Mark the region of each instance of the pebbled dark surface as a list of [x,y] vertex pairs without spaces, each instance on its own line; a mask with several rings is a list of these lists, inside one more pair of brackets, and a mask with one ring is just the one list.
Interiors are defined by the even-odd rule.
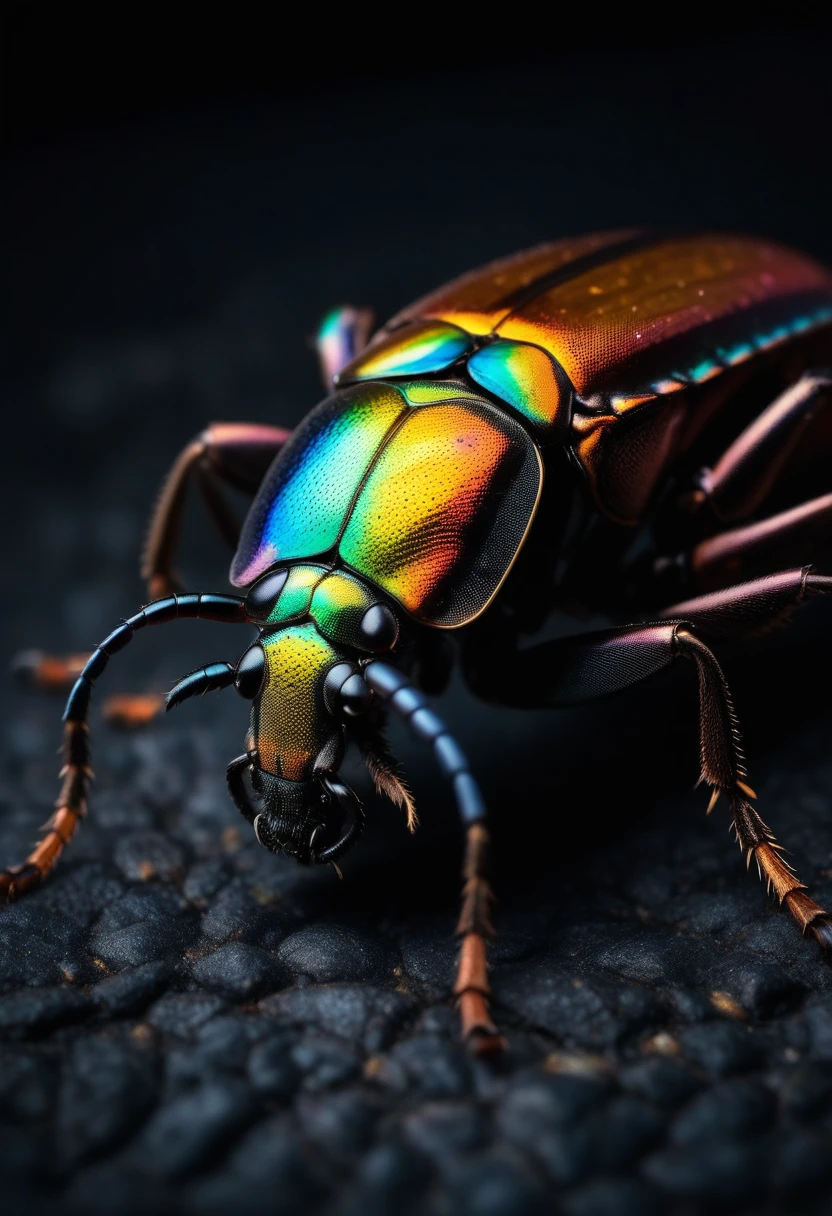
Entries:
[[[442,707],[474,758],[495,814],[499,935],[493,953],[494,1006],[510,1047],[495,1066],[470,1059],[458,1044],[451,995],[460,844],[448,795],[415,747],[391,732],[418,796],[424,826],[410,841],[396,812],[368,797],[369,831],[338,880],[332,870],[302,871],[261,851],[227,799],[222,772],[243,738],[246,709],[229,691],[131,738],[94,725],[96,775],[90,816],[52,882],[0,916],[0,1178],[27,1211],[363,1213],[620,1216],[826,1212],[832,1192],[832,972],[745,872],[721,807],[707,821],[695,778],[695,682],[685,670],[594,708],[539,715],[487,712],[455,685]],[[389,311],[464,266],[554,233],[643,220],[730,224],[768,230],[830,256],[817,163],[809,173],[799,124],[769,123],[767,94],[748,101],[781,47],[719,61],[701,87],[702,127],[685,125],[684,58],[643,86],[645,62],[606,60],[589,113],[562,118],[562,102],[587,65],[563,60],[561,85],[542,74],[515,80],[500,111],[528,188],[512,210],[509,183],[495,181],[490,199],[449,205],[428,191],[400,191],[395,205],[357,194],[356,149],[396,178],[438,111],[433,85],[348,97],[334,119],[329,102],[307,102],[290,117],[267,110],[119,129],[31,150],[16,161],[12,202],[14,312],[6,361],[10,425],[0,497],[8,528],[2,632],[9,656],[24,645],[83,650],[142,600],[134,565],[145,511],[167,462],[206,421],[223,417],[292,422],[320,395],[305,340],[325,306],[348,297]],[[815,897],[832,907],[832,768],[828,695],[832,667],[820,607],[787,640],[727,660],[762,808]],[[54,798],[60,705],[5,687],[0,860],[19,859]],[[200,662],[241,654],[246,632],[197,623],[153,631],[117,658],[102,688],[163,688]],[[429,167],[434,176],[484,164],[490,135],[476,124],[470,79],[451,88],[451,131]],[[191,587],[222,591],[226,560],[194,512],[185,565]],[[706,169],[696,188],[669,177],[661,199],[610,185],[605,163],[647,182],[680,160],[677,144]],[[826,59],[806,46],[786,94],[796,115],[823,107]],[[552,205],[554,170],[537,153],[553,139],[587,190]],[[611,98],[631,139],[625,158],[603,117]],[[766,173],[772,140],[788,190]],[[315,188],[322,162],[344,191]],[[740,173],[733,152],[741,130],[746,154]],[[656,114],[652,97],[664,90],[668,113]]]
[[[329,872],[303,872],[260,851],[227,802],[217,772],[197,800],[170,789],[171,755],[184,790],[195,786],[207,756],[228,747],[225,731],[168,724],[140,738],[99,742],[99,787],[93,813],[57,876],[42,891],[4,912],[0,927],[0,1166],[8,1186],[34,1204],[58,1194],[80,1210],[215,1212],[241,1202],[256,1210],[410,1211],[490,1213],[547,1211],[555,1193],[567,1213],[728,1212],[824,1211],[832,1179],[832,980],[828,969],[745,875],[721,821],[704,822],[701,796],[664,798],[630,835],[607,847],[587,847],[527,879],[501,865],[499,933],[494,952],[495,1009],[511,1046],[496,1065],[470,1059],[458,1043],[451,999],[454,841],[437,835],[409,863],[405,839],[389,841],[397,882],[355,854],[342,884]],[[832,902],[831,762],[824,759],[829,721],[819,723],[761,768],[761,800],[819,899]],[[20,757],[11,763],[29,796],[7,787],[0,843],[5,857],[22,851],[39,816],[40,764],[20,774]],[[432,867],[439,889],[423,894],[433,852],[448,854]]]

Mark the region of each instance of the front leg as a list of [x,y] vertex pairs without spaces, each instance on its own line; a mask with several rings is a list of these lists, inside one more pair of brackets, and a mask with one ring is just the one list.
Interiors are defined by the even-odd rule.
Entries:
[[[723,793],[727,797],[738,842],[749,864],[753,856],[761,873],[804,932],[811,931],[823,947],[832,948],[832,919],[806,893],[806,889],[780,855],[781,847],[752,805],[755,795],[748,783],[738,724],[727,682],[714,654],[686,620],[674,620],[621,628],[541,644],[492,662],[468,660],[468,675],[478,695],[501,704],[525,708],[576,704],[622,690],[663,669],[680,657],[695,662],[699,678],[701,782],[711,787],[709,814]],[[815,591],[827,591],[829,580],[818,580]],[[734,615],[739,632],[742,613],[741,607]],[[750,603],[759,603],[759,595],[749,594]]]

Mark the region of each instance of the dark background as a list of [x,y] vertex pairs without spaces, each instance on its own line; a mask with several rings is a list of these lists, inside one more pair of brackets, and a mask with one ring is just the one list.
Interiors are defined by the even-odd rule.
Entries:
[[[497,998],[516,1053],[497,1080],[455,1055],[447,985],[459,849],[447,795],[404,739],[426,828],[412,845],[388,809],[369,803],[373,837],[347,865],[344,888],[296,882],[276,862],[281,903],[336,936],[292,963],[280,917],[225,934],[268,956],[266,978],[235,989],[194,969],[218,942],[198,919],[230,890],[251,897],[248,860],[218,860],[218,839],[234,825],[221,777],[245,730],[240,703],[209,702],[133,741],[97,730],[101,814],[86,826],[51,889],[6,916],[0,1017],[15,1078],[43,1100],[9,1110],[9,1175],[28,1197],[53,1187],[83,1203],[190,1204],[194,1211],[281,1190],[287,1210],[339,1197],[339,1202],[488,1212],[538,1211],[558,1192],[577,1214],[680,1210],[718,1201],[735,1211],[823,1204],[828,1181],[818,1161],[830,1155],[824,1095],[804,1100],[811,1131],[794,1130],[782,1095],[801,1066],[824,1078],[832,1045],[827,973],[748,881],[720,823],[700,823],[703,798],[686,793],[696,773],[694,685],[674,674],[617,701],[569,714],[490,714],[455,687],[447,707],[482,776],[497,816],[498,882],[508,945]],[[487,259],[554,236],[632,224],[732,228],[768,234],[832,262],[832,172],[829,149],[832,39],[827,26],[767,21],[710,34],[703,11],[686,38],[631,26],[535,30],[520,13],[456,28],[448,13],[408,13],[370,33],[303,17],[284,32],[241,17],[210,25],[152,9],[60,15],[47,6],[12,6],[4,40],[2,431],[3,648],[85,649],[144,600],[136,561],[147,511],[169,461],[209,421],[240,418],[294,425],[321,395],[310,339],[323,312],[341,301],[375,306],[380,320],[434,285]],[[825,706],[831,668],[818,611],[772,652],[728,657],[753,766],[773,792],[768,809],[816,889],[831,861]],[[314,982],[375,984],[377,1014],[390,987],[414,1002],[375,1047],[344,1045],[325,1018],[315,1041],[282,1039],[301,1097],[265,1090],[253,1065],[220,1066],[199,1036],[293,1026],[288,1007],[241,1014],[250,996]],[[3,862],[27,844],[51,801],[59,706],[5,686]],[[122,657],[111,686],[162,688],[201,661],[235,657],[243,642],[203,624],[145,638]],[[646,1120],[641,1142],[610,1163],[567,1138],[540,1159],[525,1151],[540,1129],[559,1126],[552,1102],[567,1122],[592,1107],[595,1139],[615,1141],[616,1127]],[[678,1099],[738,1105],[735,1127],[701,1115],[704,1133],[670,1124],[673,1102],[626,1078],[646,1062],[680,1070]],[[194,510],[182,565],[191,587],[224,590],[228,557]],[[199,1086],[213,1084],[222,1110],[189,1154],[156,1171],[147,1160],[208,1102]],[[350,1071],[321,1082],[319,1060],[342,1044],[344,1058],[383,1055],[382,1097],[363,1091]],[[144,997],[111,1017],[95,982],[161,968]],[[165,999],[212,992],[225,1002],[193,1030],[157,1011]],[[153,1093],[131,1106],[130,1044],[149,1026]],[[539,1060],[567,1053],[586,1088],[568,1099],[539,1080]],[[100,948],[102,936],[170,919],[169,894],[185,899],[182,930]],[[373,1108],[365,1138],[327,1142],[351,1100]],[[22,987],[47,1003],[68,986],[88,1003],[55,1016],[18,1004]],[[141,884],[134,858],[174,837],[179,852]],[[56,932],[62,895],[85,889],[74,935]],[[251,1168],[251,1137],[284,1118],[262,1154],[278,1173]],[[111,1051],[118,1080],[96,1090],[97,1053]],[[741,1013],[714,1019],[713,989],[732,991]],[[661,1030],[682,1042],[682,1059],[646,1047]],[[192,873],[215,862],[229,870],[203,893]],[[159,893],[153,920],[129,903],[143,887]],[[310,1162],[301,1183],[277,1166],[305,1152]],[[798,1165],[767,1168],[779,1143],[789,1143]],[[573,1006],[586,975],[596,978],[590,1005]],[[449,1151],[443,1120],[470,1133]],[[106,922],[107,905],[127,901],[126,921]],[[629,984],[647,1006],[628,1023]],[[511,1124],[511,1103],[539,1113]],[[598,933],[619,951],[597,958]],[[351,949],[377,960],[351,969]],[[720,1064],[720,1033],[736,1053]],[[655,953],[643,962],[641,923]]]

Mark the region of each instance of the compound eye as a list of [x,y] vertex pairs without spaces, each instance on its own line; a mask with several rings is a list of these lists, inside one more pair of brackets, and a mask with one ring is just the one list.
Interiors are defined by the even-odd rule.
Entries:
[[264,680],[266,666],[265,653],[260,643],[254,643],[244,654],[238,662],[235,677],[235,685],[239,694],[246,699],[253,700],[257,697],[261,690]]
[[369,608],[364,614],[359,625],[360,641],[362,648],[375,652],[389,651],[394,646],[398,636],[398,623],[392,611],[384,605],[376,604]]
[[267,575],[252,587],[248,593],[246,601],[246,608],[249,618],[255,621],[266,621],[274,608],[288,577],[288,571],[284,569]]

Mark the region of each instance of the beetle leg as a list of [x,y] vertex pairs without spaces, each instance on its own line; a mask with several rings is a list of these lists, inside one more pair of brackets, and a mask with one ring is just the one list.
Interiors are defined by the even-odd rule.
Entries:
[[87,719],[93,686],[108,665],[111,657],[130,643],[137,631],[149,625],[163,624],[178,619],[205,619],[231,623],[250,623],[244,598],[229,595],[190,594],[169,596],[147,605],[132,617],[124,621],[103,640],[88,659],[69,696],[64,715],[64,733],[62,785],[54,814],[48,822],[46,834],[22,864],[5,868],[0,873],[0,903],[36,889],[55,866],[86,812],[86,799],[92,778],[91,759]]
[[[701,781],[711,787],[710,811],[722,793],[727,795],[738,840],[748,861],[754,855],[762,874],[804,932],[810,929],[822,945],[832,948],[832,922],[825,911],[805,894],[805,888],[779,855],[780,846],[752,806],[738,726],[728,686],[718,662],[708,646],[695,635],[687,618],[615,629],[544,643],[512,655],[509,661],[484,669],[479,688],[473,671],[475,692],[502,704],[524,708],[575,704],[606,695],[637,683],[681,657],[695,661],[699,677]],[[832,580],[801,571],[797,579],[791,571],[782,576],[784,584],[791,582],[793,596],[799,601],[801,594],[832,592]],[[763,616],[760,606],[766,595],[759,586],[746,597],[749,610]],[[719,621],[719,612],[704,618]]]
[[359,309],[348,305],[332,310],[322,321],[316,335],[315,343],[324,387],[328,392],[332,391],[335,377],[364,350],[368,342],[374,320],[373,310]]
[[765,878],[767,890],[774,890],[781,905],[785,904],[804,934],[810,929],[822,947],[832,948],[832,922],[826,912],[806,894],[806,887],[780,855],[782,848],[750,802],[755,796],[748,785],[737,722],[729,690],[720,666],[709,648],[682,626],[677,632],[676,639],[680,653],[696,662],[700,681],[700,742],[702,762],[701,779],[712,786],[712,794],[708,812],[712,810],[722,790],[728,795],[737,840],[749,866],[752,858],[756,860],[761,878]]
[[428,706],[425,697],[396,668],[379,660],[372,660],[364,670],[365,679],[373,691],[405,722],[416,737],[430,744],[442,771],[451,781],[460,816],[466,831],[463,898],[457,933],[462,940],[454,991],[459,1001],[463,1038],[478,1055],[494,1054],[503,1048],[504,1042],[490,1016],[488,1006],[490,990],[487,974],[487,941],[494,933],[490,920],[490,909],[493,898],[487,875],[489,840],[485,803],[463,753],[443,722]]
[[[12,661],[12,673],[24,686],[41,691],[65,693],[79,677],[89,657],[89,653],[64,656],[58,656],[34,650],[19,653]],[[153,693],[138,694],[114,694],[106,698],[103,705],[103,716],[110,725],[125,729],[133,729],[147,724],[165,707],[164,695]]]
[[734,440],[711,469],[703,469],[699,475],[699,487],[693,497],[694,504],[709,503],[720,520],[734,522],[751,517],[777,483],[793,456],[800,440],[820,409],[832,402],[832,370],[822,369],[805,372],[802,377],[767,408]]
[[148,594],[153,597],[170,594],[179,589],[173,566],[187,489],[192,476],[197,475],[208,510],[220,532],[233,548],[236,543],[235,526],[218,484],[222,482],[248,494],[255,494],[270,462],[289,437],[289,432],[281,428],[257,424],[226,423],[212,425],[184,449],[168,473],[152,515],[142,556],[141,572],[148,585]]
[[703,591],[711,591],[791,565],[823,561],[832,551],[832,494],[827,494],[771,517],[718,534],[699,543],[690,554],[689,567],[693,583]]
[[27,650],[17,654],[12,661],[12,673],[23,685],[45,691],[64,691],[70,687],[79,676],[89,656],[88,653],[57,656],[38,650]]
[[708,640],[749,639],[787,623],[791,616],[806,599],[817,595],[832,594],[832,577],[814,573],[810,567],[786,570],[673,605],[663,610],[660,615],[667,619],[682,619],[695,625],[699,635]]

